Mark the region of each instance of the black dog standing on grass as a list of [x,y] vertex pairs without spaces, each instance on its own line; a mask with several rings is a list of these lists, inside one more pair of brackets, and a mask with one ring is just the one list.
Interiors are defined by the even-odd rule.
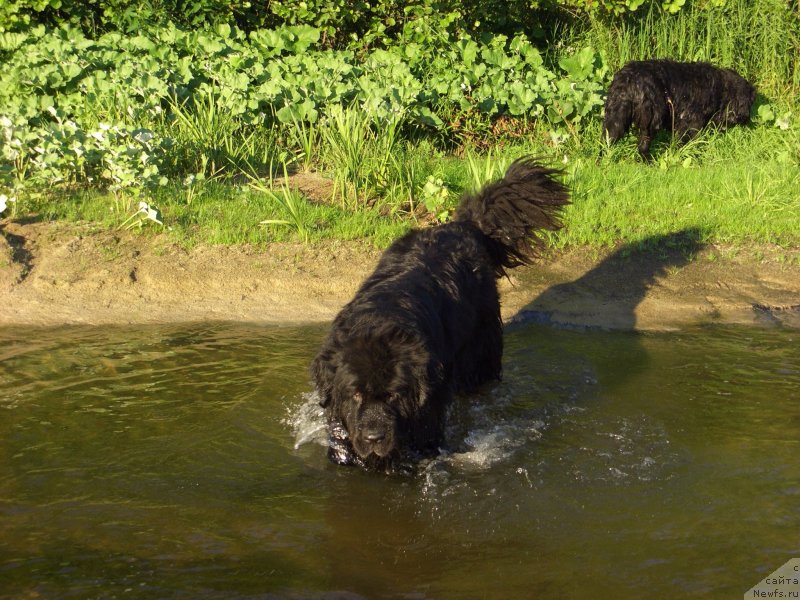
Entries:
[[481,384],[500,377],[503,339],[497,280],[509,269],[529,262],[544,245],[536,231],[560,229],[559,212],[568,202],[567,190],[555,177],[557,171],[540,166],[528,158],[514,162],[503,178],[462,199],[452,222],[411,232],[396,240],[384,253],[375,270],[335,319],[328,337],[310,369],[323,405],[327,410],[330,439],[329,458],[338,464],[353,464],[372,469],[390,470],[399,460],[435,453],[442,442],[445,410],[454,392],[471,392]]
[[663,59],[630,62],[615,74],[609,89],[605,105],[604,128],[611,144],[621,139],[633,124],[638,128],[638,150],[644,160],[650,161],[649,146],[657,131],[664,129],[678,135],[682,143],[689,141],[700,129],[710,123],[723,128],[748,122],[755,97],[755,87],[731,69],[722,69],[703,62],[683,63]]

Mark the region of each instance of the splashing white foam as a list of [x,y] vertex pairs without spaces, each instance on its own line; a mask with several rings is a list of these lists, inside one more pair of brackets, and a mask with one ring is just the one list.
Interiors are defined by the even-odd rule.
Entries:
[[[544,421],[507,420],[503,419],[498,424],[496,415],[492,416],[485,414],[486,406],[476,405],[470,408],[474,425],[466,432],[456,433],[451,441],[453,446],[463,448],[462,452],[444,452],[433,459],[433,463],[442,466],[448,465],[457,469],[487,469],[510,458],[518,449],[533,440],[542,438],[542,431],[546,426]],[[329,443],[327,422],[324,410],[319,404],[319,394],[315,391],[302,394],[302,402],[288,407],[284,422],[293,432],[295,450],[311,442],[326,447]],[[494,406],[504,403],[502,399],[494,402]]]
[[469,450],[452,454],[449,458],[456,465],[485,469],[512,456],[516,450],[532,440],[536,440],[542,437],[541,429],[546,425],[541,421],[536,421],[532,423],[517,422],[519,423],[510,422],[493,426],[486,429],[475,429],[469,432],[464,441]]
[[320,406],[318,392],[303,393],[303,403],[289,407],[287,417],[284,421],[293,431],[295,438],[294,448],[297,449],[308,443],[314,442],[324,446],[328,444],[327,424],[324,415],[324,409]]

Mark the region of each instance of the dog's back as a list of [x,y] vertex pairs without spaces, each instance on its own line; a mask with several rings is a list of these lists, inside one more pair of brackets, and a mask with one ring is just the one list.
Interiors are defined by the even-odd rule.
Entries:
[[610,144],[619,141],[634,124],[639,132],[638,149],[643,158],[649,159],[649,146],[657,131],[663,129],[674,132],[684,142],[688,141],[698,130],[710,123],[723,127],[747,122],[755,95],[755,87],[731,69],[723,69],[704,62],[679,62],[667,59],[655,59],[629,62],[616,73],[609,88],[605,105],[604,128]]

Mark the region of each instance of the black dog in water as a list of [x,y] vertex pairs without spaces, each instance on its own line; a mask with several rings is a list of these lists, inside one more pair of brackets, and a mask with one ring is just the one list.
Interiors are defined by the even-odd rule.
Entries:
[[721,69],[704,62],[682,63],[664,59],[630,62],[615,74],[609,89],[605,105],[604,129],[611,144],[621,139],[633,124],[638,128],[638,150],[644,160],[650,161],[649,146],[657,131],[663,129],[672,131],[684,143],[690,140],[701,128],[710,123],[723,128],[748,122],[755,97],[755,87],[731,69]]
[[462,199],[452,222],[422,230],[414,230],[397,240],[385,251],[372,275],[362,285],[354,297],[335,318],[330,334],[310,368],[323,405],[327,409],[330,437],[329,457],[336,463],[388,470],[400,459],[434,453],[442,442],[444,413],[453,392],[471,391],[481,384],[501,376],[502,328],[496,279],[506,274],[506,270],[528,262],[544,244],[536,231],[560,229],[559,211],[568,201],[567,189],[553,177],[558,172],[539,166],[529,158],[514,162],[503,178]]

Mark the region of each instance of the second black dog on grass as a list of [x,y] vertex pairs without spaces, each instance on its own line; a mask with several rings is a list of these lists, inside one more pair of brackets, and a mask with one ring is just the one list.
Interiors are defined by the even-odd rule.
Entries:
[[710,123],[723,128],[748,122],[755,95],[755,87],[733,70],[719,68],[703,62],[683,63],[663,59],[630,62],[615,74],[609,89],[605,105],[604,129],[611,143],[620,140],[633,124],[638,130],[638,151],[645,160],[650,160],[649,146],[658,130],[668,130],[679,136],[681,142],[689,141],[701,128]]
[[400,459],[434,453],[442,442],[444,413],[453,392],[474,390],[480,384],[500,377],[503,342],[500,307],[496,281],[506,270],[528,262],[543,247],[538,231],[559,229],[559,211],[568,201],[567,189],[554,177],[556,171],[542,167],[528,158],[514,162],[502,179],[462,199],[452,222],[426,229],[412,231],[394,242],[381,257],[377,267],[335,319],[327,339],[310,367],[322,404],[327,410],[330,439],[329,455],[333,462],[387,470]]

